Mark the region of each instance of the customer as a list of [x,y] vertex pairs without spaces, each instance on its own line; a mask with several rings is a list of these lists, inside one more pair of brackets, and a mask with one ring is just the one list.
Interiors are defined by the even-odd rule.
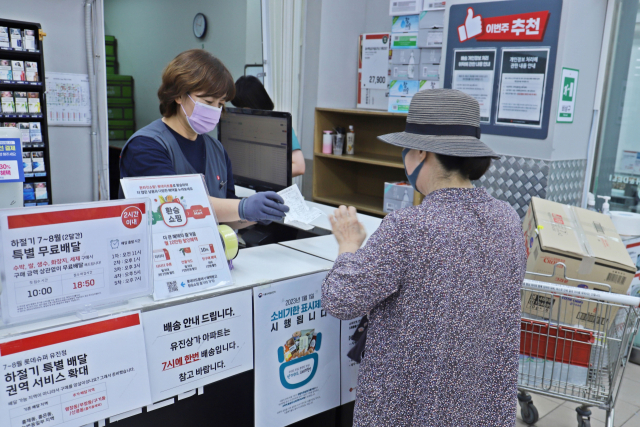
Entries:
[[[161,86],[158,91],[159,107],[162,118],[157,120],[137,131],[123,147],[120,159],[120,178],[130,177],[199,174],[203,175],[208,189],[210,203],[219,221],[226,223],[237,229],[250,225],[248,221],[265,223],[283,218],[288,209],[280,195],[274,192],[260,192],[241,200],[236,197],[233,182],[232,166],[227,154],[220,142],[207,134],[213,131],[218,123],[225,101],[234,97],[235,89],[231,74],[220,60],[204,50],[194,49],[180,53],[163,70]],[[125,198],[120,190],[120,198]]]
[[525,273],[525,251],[519,218],[509,204],[494,199],[482,188],[474,188],[471,181],[479,178],[485,173],[496,154],[479,140],[479,103],[471,97],[453,89],[419,91],[412,100],[404,132],[380,136],[381,141],[402,147],[406,173],[414,188],[426,196],[422,204],[390,213],[363,248],[359,249],[366,235],[353,207],[340,206],[331,220],[340,253],[322,286],[323,309],[342,320],[369,314],[368,336],[359,374],[354,426],[473,427],[515,426],[516,392],[520,329],[520,287]]
[[[241,76],[235,83],[235,89],[236,93],[231,102],[235,107],[272,111],[274,108],[274,104],[260,80],[254,76]],[[305,162],[298,139],[295,132],[292,127],[292,177],[303,175],[305,172]]]

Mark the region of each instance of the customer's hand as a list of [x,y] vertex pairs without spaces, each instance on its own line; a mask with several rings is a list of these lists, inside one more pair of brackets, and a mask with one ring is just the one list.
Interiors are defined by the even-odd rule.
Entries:
[[336,209],[333,216],[329,217],[332,227],[333,233],[339,245],[339,253],[349,252],[354,253],[360,248],[366,238],[366,231],[363,225],[358,221],[356,209],[352,206],[348,208],[344,205]]
[[285,205],[281,196],[271,190],[266,192],[260,192],[242,200],[238,207],[238,212],[241,219],[254,222],[269,221],[278,221],[284,217],[285,213],[289,211],[289,207]]

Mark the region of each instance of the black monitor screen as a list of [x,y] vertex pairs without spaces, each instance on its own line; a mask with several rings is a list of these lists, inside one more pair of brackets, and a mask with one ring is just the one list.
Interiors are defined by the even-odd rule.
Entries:
[[278,191],[291,186],[291,114],[281,112],[232,108],[227,108],[223,114],[219,124],[219,139],[227,152],[231,161],[235,184],[261,191],[269,190]]

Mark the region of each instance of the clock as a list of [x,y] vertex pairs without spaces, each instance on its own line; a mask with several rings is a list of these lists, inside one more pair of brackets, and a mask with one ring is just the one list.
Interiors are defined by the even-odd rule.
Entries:
[[200,39],[204,37],[206,33],[207,27],[207,22],[206,18],[203,13],[199,13],[194,17],[193,24],[193,30],[195,37],[200,38]]

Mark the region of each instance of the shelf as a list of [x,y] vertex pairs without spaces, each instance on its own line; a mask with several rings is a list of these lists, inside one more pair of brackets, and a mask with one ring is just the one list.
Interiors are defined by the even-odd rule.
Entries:
[[349,114],[365,116],[390,117],[398,117],[404,120],[408,114],[404,113],[391,113],[384,111],[375,110],[355,109],[344,109],[322,108],[316,108],[316,111],[336,113],[345,114]]
[[28,50],[16,49],[8,47],[0,47],[0,53],[4,53],[8,52],[13,53],[18,53],[33,56],[40,56],[41,52],[40,50]]
[[313,154],[318,157],[322,157],[330,159],[370,164],[375,165],[403,169],[405,168],[401,159],[393,160],[389,156],[385,155],[365,153],[350,155],[343,154],[342,156],[338,155],[319,153]]
[[333,195],[321,197],[314,197],[314,201],[325,203],[336,206],[342,205],[353,206],[360,212],[370,213],[381,216],[387,215],[387,212],[382,211],[383,199],[382,195],[378,197],[361,194],[350,194],[348,195]]
[[43,113],[0,113],[0,118],[5,118],[9,119],[22,118],[34,119],[43,117]]
[[19,80],[21,81],[11,80],[0,80],[0,85],[16,85],[22,87],[29,86],[42,87],[42,82],[25,81]]

